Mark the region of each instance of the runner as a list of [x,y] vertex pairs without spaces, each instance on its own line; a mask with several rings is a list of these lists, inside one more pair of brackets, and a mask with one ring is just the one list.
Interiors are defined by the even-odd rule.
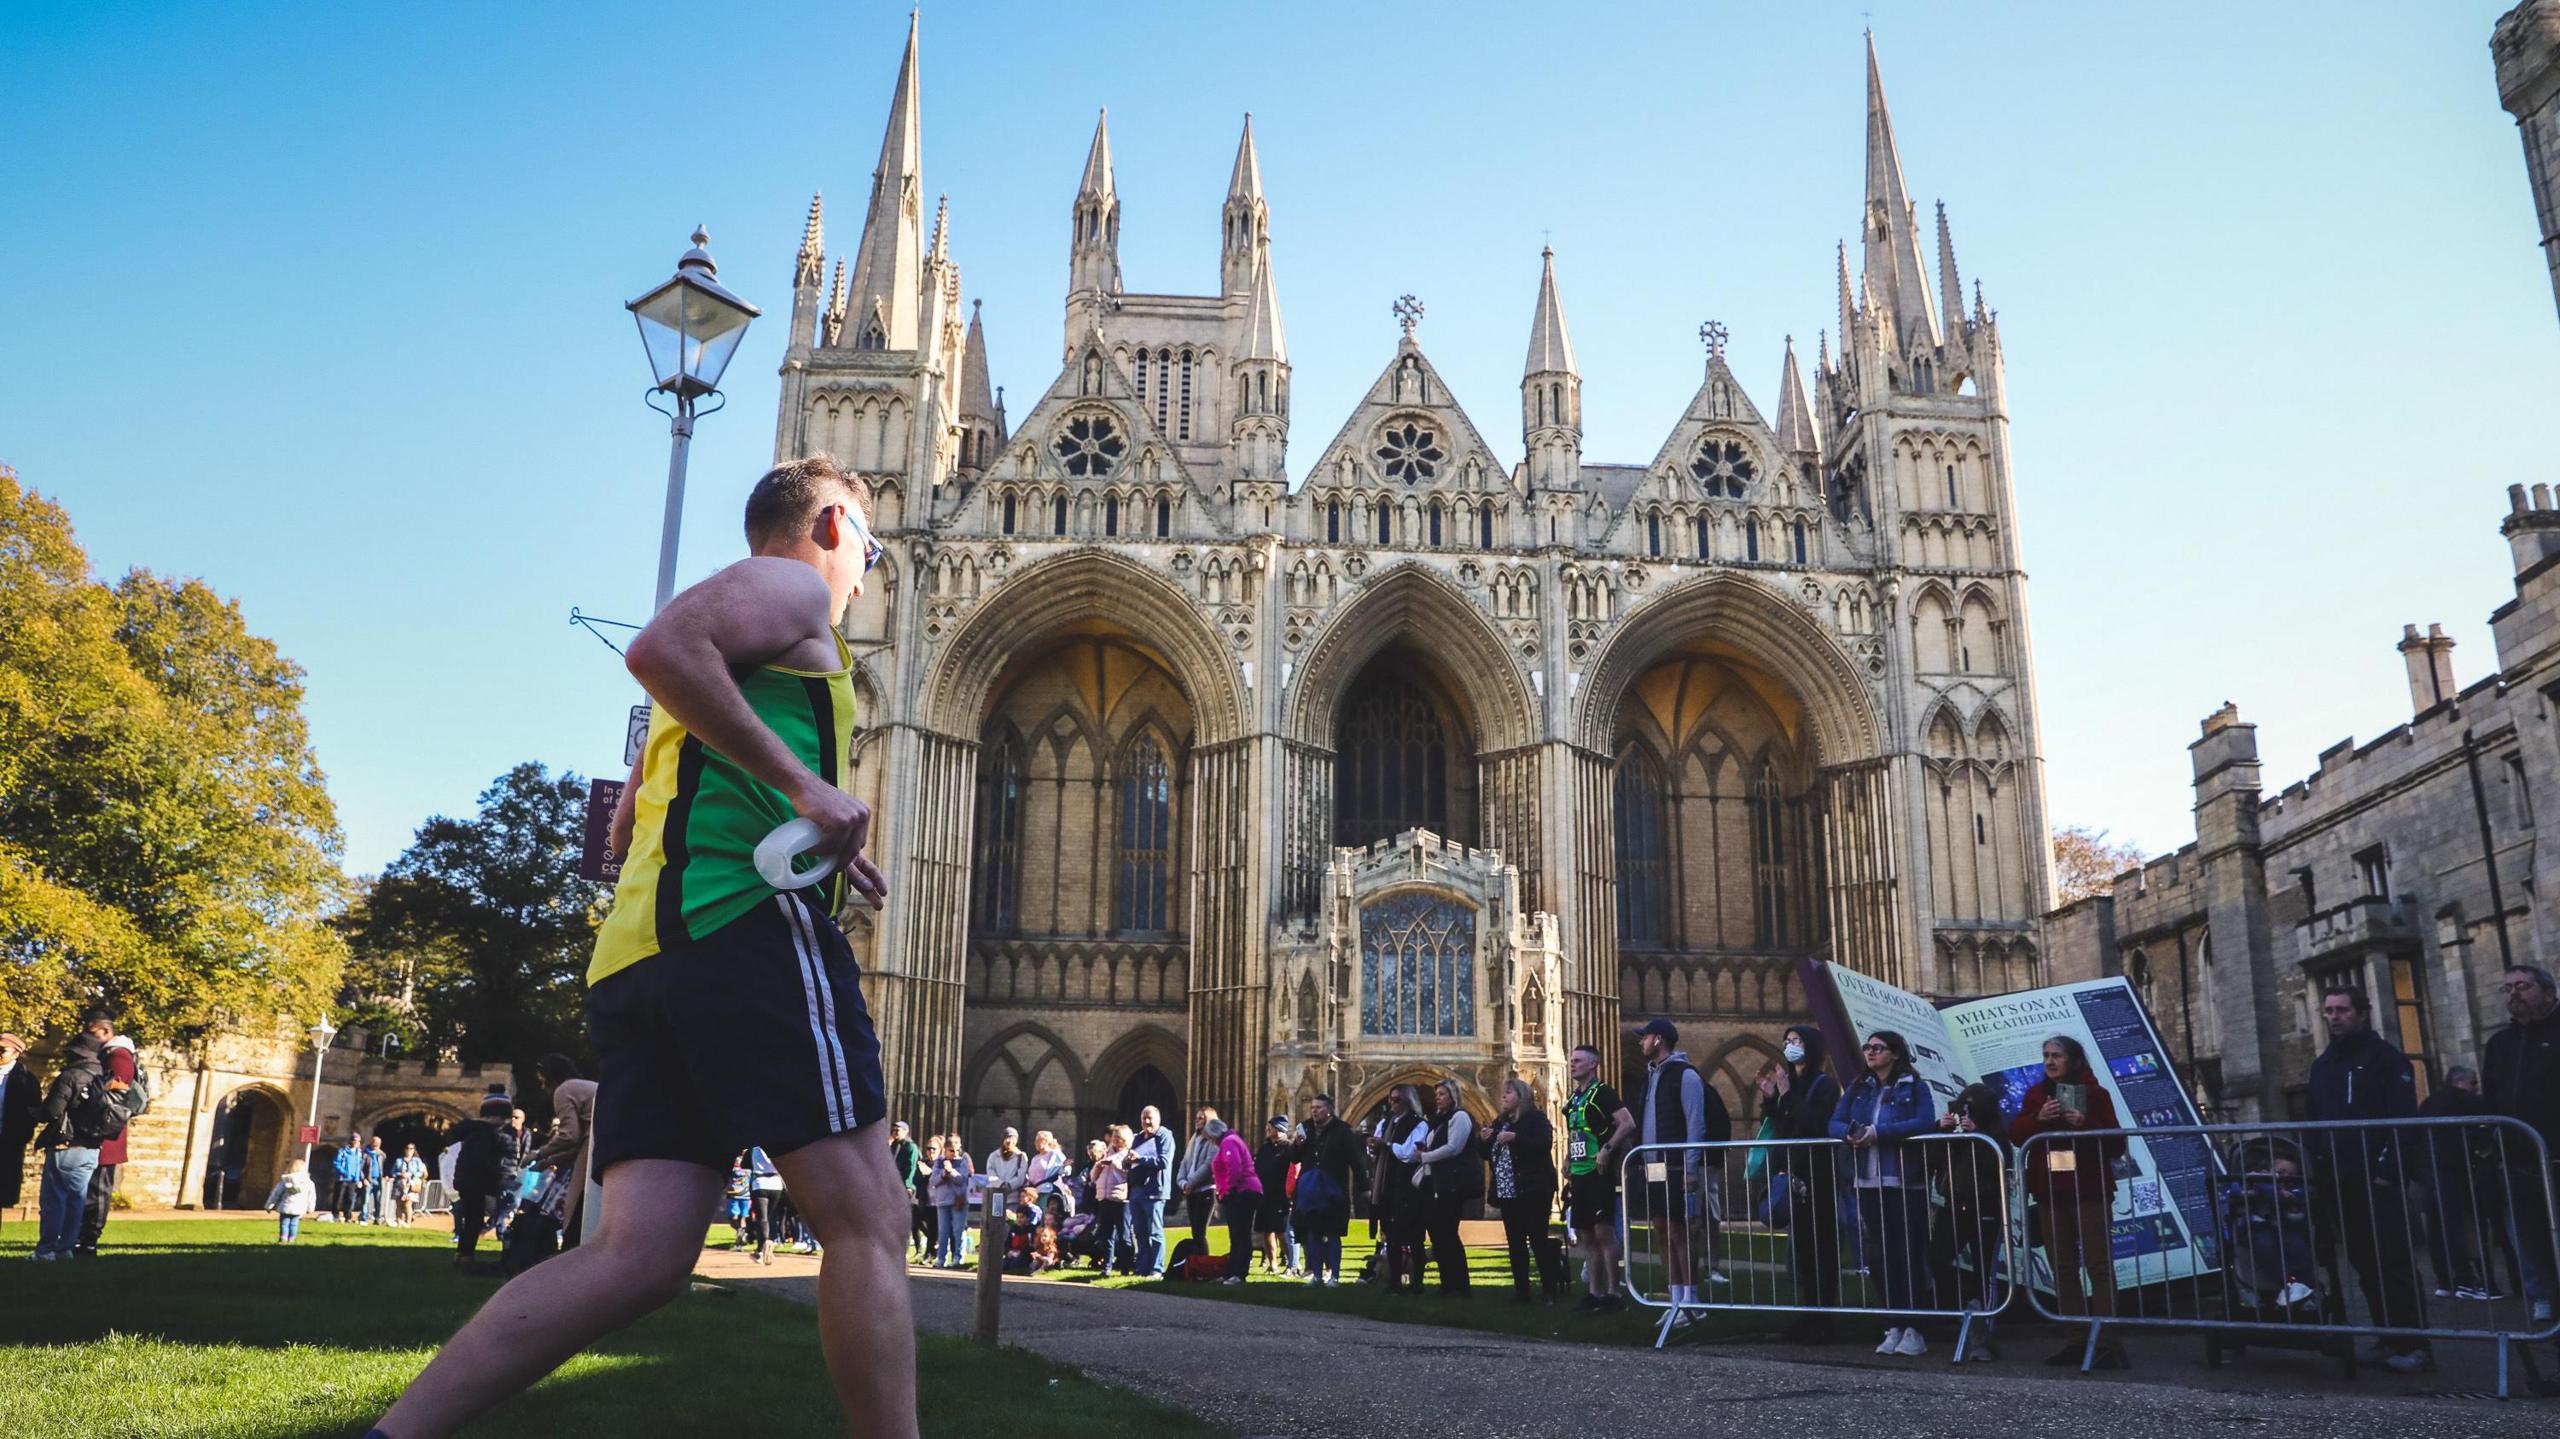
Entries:
[[1635,1118],[1614,1089],[1598,1080],[1601,1060],[1595,1047],[1581,1044],[1570,1053],[1569,1068],[1576,1087],[1566,1103],[1567,1214],[1584,1255],[1588,1293],[1576,1307],[1580,1312],[1615,1312],[1624,1308],[1625,1300],[1616,1293],[1618,1238],[1617,1160],[1635,1131]]
[[[831,915],[848,887],[877,909],[886,880],[865,852],[872,812],[842,790],[854,720],[849,656],[834,625],[881,551],[870,535],[868,485],[816,455],[766,472],[747,499],[744,528],[753,554],[674,598],[631,644],[626,661],[656,705],[646,746],[614,820],[614,840],[628,855],[588,973],[588,1025],[601,1064],[591,1165],[604,1184],[599,1231],[586,1243],[515,1278],[449,1341],[368,1439],[438,1439],[683,1291],[735,1152],[750,1143],[771,1151],[825,1251],[819,1298],[821,1347],[852,1430],[867,1437],[916,1435],[914,1330],[899,1250],[907,1213],[890,1160],[878,1046],[850,951]],[[842,867],[824,887],[778,893],[760,878],[751,854],[768,832],[797,815],[819,826],[815,854]]]

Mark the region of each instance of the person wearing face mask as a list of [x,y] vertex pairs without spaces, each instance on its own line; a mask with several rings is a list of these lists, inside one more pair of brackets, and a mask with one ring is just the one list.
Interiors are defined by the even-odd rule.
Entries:
[[[1829,1138],[1831,1117],[1840,1099],[1839,1085],[1825,1069],[1823,1040],[1816,1025],[1790,1026],[1782,1036],[1782,1062],[1757,1082],[1771,1141],[1767,1183],[1785,1209],[1789,1238],[1789,1263],[1799,1303],[1828,1309],[1839,1304],[1841,1281],[1838,1190],[1842,1179]],[[1780,1331],[1787,1343],[1826,1344],[1835,1338],[1832,1320],[1825,1314],[1808,1312]]]
[[[2024,1185],[2031,1205],[2029,1231],[2040,1235],[2052,1268],[2059,1314],[2109,1317],[2115,1306],[2115,1268],[2110,1237],[2114,1162],[2127,1151],[2124,1139],[2073,1139],[2030,1150]],[[2009,1128],[2009,1140],[2023,1149],[2037,1133],[2116,1129],[2120,1123],[2109,1092],[2092,1073],[2082,1044],[2070,1035],[2053,1035],[2042,1043],[2044,1077],[2028,1090]],[[2089,1361],[2093,1370],[2128,1367],[2122,1348],[2110,1336]],[[2081,1363],[2083,1346],[2075,1340],[2046,1360],[2056,1367]]]

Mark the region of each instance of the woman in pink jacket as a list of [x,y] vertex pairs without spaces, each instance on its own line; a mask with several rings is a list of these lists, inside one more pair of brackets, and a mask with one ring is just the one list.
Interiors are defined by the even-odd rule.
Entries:
[[1263,1193],[1251,1151],[1242,1138],[1221,1120],[1211,1119],[1203,1132],[1216,1145],[1211,1166],[1212,1181],[1228,1231],[1229,1247],[1223,1284],[1242,1285],[1251,1259],[1254,1217]]

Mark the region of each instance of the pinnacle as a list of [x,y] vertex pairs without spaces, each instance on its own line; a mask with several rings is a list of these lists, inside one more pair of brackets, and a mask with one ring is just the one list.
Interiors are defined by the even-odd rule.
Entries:
[[1251,114],[1246,112],[1230,182],[1228,198],[1255,201],[1263,200],[1263,186],[1259,167]]
[[1107,107],[1100,112],[1080,183],[1079,196],[1108,196],[1114,192],[1113,176],[1108,134]]
[[1524,375],[1556,372],[1576,373],[1576,367],[1555,278],[1552,246],[1542,249],[1542,269]]

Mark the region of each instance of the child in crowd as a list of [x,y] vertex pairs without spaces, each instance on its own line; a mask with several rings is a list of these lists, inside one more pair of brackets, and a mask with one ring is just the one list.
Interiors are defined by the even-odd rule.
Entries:
[[285,1173],[278,1179],[263,1207],[279,1215],[278,1243],[296,1242],[302,1216],[310,1212],[316,1203],[316,1188],[306,1171],[305,1160],[294,1159],[287,1162]]

